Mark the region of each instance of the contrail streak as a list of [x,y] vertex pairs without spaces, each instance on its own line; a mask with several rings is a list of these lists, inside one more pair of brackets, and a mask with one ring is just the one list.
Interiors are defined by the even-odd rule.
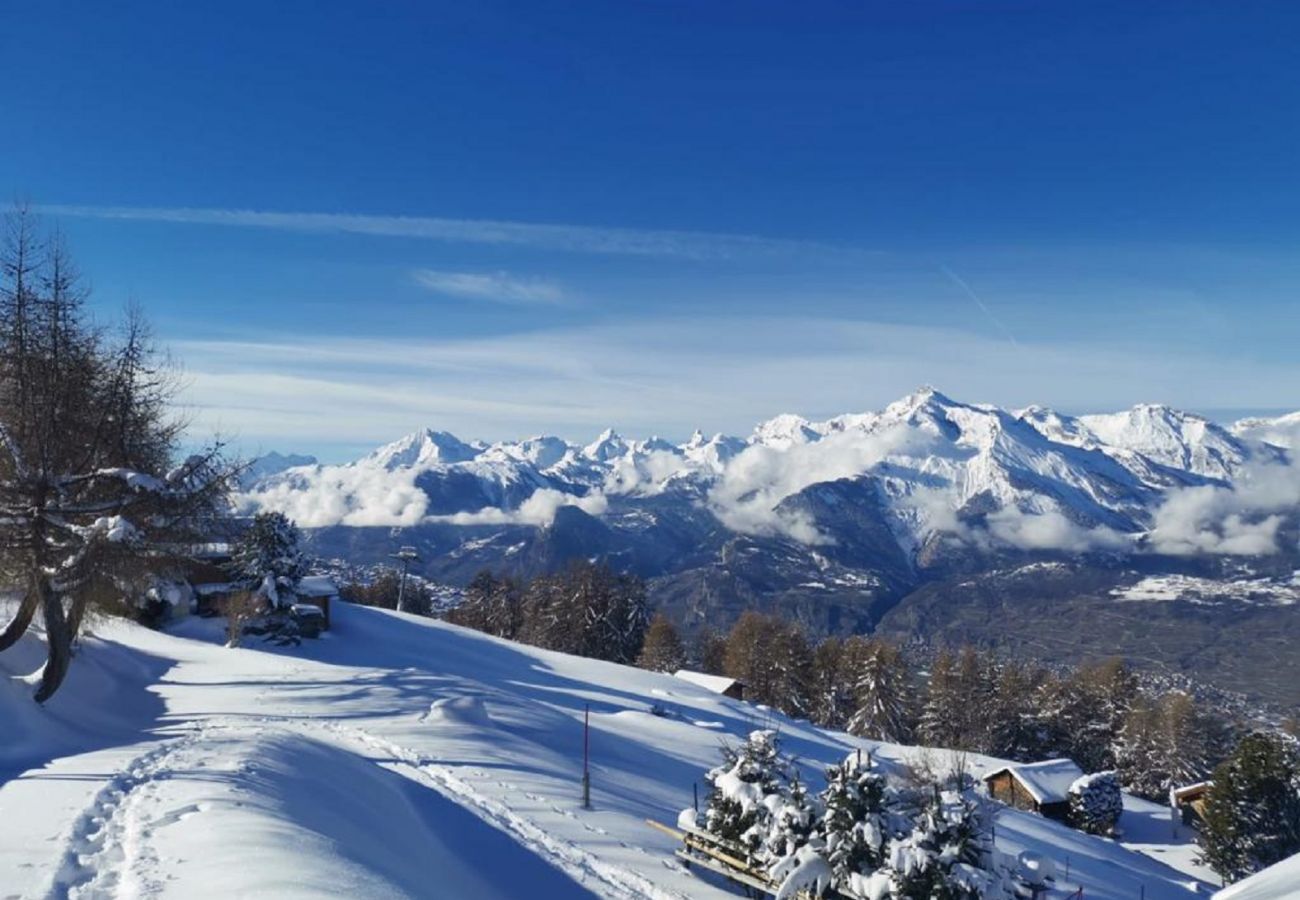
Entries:
[[963,291],[981,310],[988,319],[1000,330],[1013,346],[1020,347],[1019,343],[1008,329],[993,313],[970,286],[959,276],[945,265],[940,265],[941,271]]

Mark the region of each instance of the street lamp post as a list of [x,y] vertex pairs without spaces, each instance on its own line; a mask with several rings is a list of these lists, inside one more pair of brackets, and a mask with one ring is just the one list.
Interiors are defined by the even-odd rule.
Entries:
[[398,552],[389,555],[393,558],[402,561],[402,569],[399,587],[398,607],[399,611],[406,611],[404,598],[407,575],[410,563],[420,559],[419,555],[415,548],[410,546],[402,546]]

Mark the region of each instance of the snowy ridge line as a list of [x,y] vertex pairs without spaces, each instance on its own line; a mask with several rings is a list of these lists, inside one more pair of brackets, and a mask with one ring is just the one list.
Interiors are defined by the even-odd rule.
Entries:
[[66,837],[67,845],[63,859],[44,900],[66,900],[112,896],[151,896],[160,886],[147,883],[136,871],[138,861],[148,858],[149,852],[144,846],[139,819],[135,812],[139,788],[154,780],[174,754],[197,743],[205,727],[193,722],[189,734],[166,740],[127,762],[95,796],[91,804],[74,821]]
[[[303,527],[551,526],[565,507],[566,522],[594,517],[632,544],[663,539],[651,526],[661,509],[738,534],[783,538],[810,546],[836,543],[863,525],[837,521],[809,489],[846,480],[863,480],[880,532],[871,542],[911,560],[928,547],[950,546],[978,553],[993,549],[1171,555],[1255,555],[1278,551],[1277,528],[1300,496],[1300,467],[1290,447],[1264,440],[1272,431],[1233,429],[1169,407],[1145,403],[1121,413],[1072,417],[1039,406],[1016,410],[956,401],[927,387],[878,411],[843,415],[819,422],[785,414],[758,425],[748,437],[694,435],[687,443],[624,438],[609,429],[586,447],[552,436],[493,443],[465,442],[446,432],[418,431],[347,464],[267,467],[266,474],[243,485],[235,503],[243,512],[282,511]],[[438,550],[450,558],[489,549],[492,538],[470,531],[457,547]]]
[[[659,887],[643,875],[603,861],[572,843],[555,837],[503,804],[486,797],[425,754],[376,736],[363,730],[328,722],[308,722],[313,726],[361,743],[390,755],[412,769],[423,783],[474,813],[487,822],[511,835],[528,848],[574,878],[578,882],[616,900],[691,900],[686,895]],[[588,879],[594,879],[600,884],[592,885]]]

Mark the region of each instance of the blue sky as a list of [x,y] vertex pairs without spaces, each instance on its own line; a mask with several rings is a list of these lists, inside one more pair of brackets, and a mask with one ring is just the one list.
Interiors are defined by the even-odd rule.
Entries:
[[335,459],[425,425],[490,439],[548,431],[581,440],[608,424],[633,434],[741,431],[783,410],[818,416],[877,407],[925,382],[963,399],[1088,411],[1157,400],[1199,410],[1300,408],[1296,289],[1300,282],[1299,116],[1295,58],[1300,8],[1290,3],[932,3],[596,2],[108,4],[52,0],[20,6],[0,33],[0,189],[40,205],[66,231],[105,311],[134,297],[187,368],[196,430],[230,433],[245,449],[307,450]]

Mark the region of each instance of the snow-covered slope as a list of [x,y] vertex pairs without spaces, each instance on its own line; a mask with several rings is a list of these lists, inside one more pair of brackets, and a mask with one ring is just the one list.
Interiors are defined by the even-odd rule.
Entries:
[[[166,635],[121,622],[104,622],[86,642],[63,691],[44,709],[34,708],[20,679],[0,680],[0,718],[21,723],[25,738],[0,745],[0,883],[5,897],[348,897],[720,898],[738,895],[688,872],[672,857],[673,840],[643,825],[646,817],[673,822],[705,770],[717,762],[719,741],[736,739],[758,726],[775,726],[815,781],[821,767],[863,746],[891,769],[906,764],[918,751],[829,733],[717,695],[673,677],[522,647],[436,622],[342,604],[330,635],[290,651],[219,647],[215,623],[192,619]],[[1033,850],[1066,864],[1088,898],[1182,900],[1198,889],[1189,846],[1171,837],[1167,813],[1159,806],[1129,799],[1122,827],[1141,853],[1011,809],[998,815],[997,844],[1008,853]],[[583,714],[591,714],[592,810],[581,809],[579,788]],[[0,655],[4,671],[15,676],[38,663],[38,646]]]
[[1214,895],[1214,900],[1294,900],[1300,896],[1300,854],[1297,854],[1243,880],[1227,887]]

